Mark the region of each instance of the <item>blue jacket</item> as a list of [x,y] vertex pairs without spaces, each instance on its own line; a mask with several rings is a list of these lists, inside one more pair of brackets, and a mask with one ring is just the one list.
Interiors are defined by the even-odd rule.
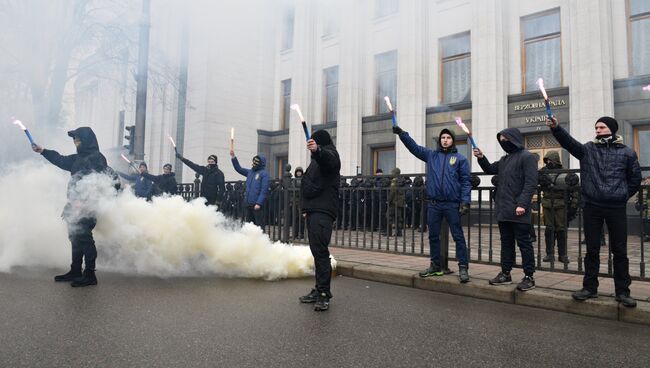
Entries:
[[454,148],[446,153],[439,150],[434,150],[420,146],[411,138],[407,132],[402,132],[399,136],[400,139],[411,153],[418,158],[426,163],[426,197],[430,200],[463,203],[471,203],[471,189],[470,172],[468,160]]
[[252,169],[245,169],[241,167],[236,157],[231,158],[235,170],[240,174],[247,177],[246,182],[246,187],[245,200],[248,206],[252,206],[256,204],[263,205],[269,190],[269,178],[268,174],[265,170],[266,163],[266,159],[263,155],[259,155],[262,164],[254,170]]
[[122,173],[119,173],[120,176],[129,181],[134,182],[134,190],[136,197],[145,198],[151,198],[153,191],[153,182],[150,180],[139,174],[135,175],[130,175]]

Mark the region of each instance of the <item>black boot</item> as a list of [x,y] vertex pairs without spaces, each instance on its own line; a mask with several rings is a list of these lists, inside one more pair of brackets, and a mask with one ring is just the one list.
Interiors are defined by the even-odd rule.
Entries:
[[570,261],[567,255],[567,244],[566,231],[559,231],[556,233],[557,239],[557,245],[558,251],[559,261],[567,265]]
[[314,289],[312,289],[309,293],[303,296],[299,297],[299,301],[302,303],[315,303],[317,300],[319,293]]
[[64,274],[55,276],[54,278],[55,282],[69,282],[82,277],[81,269],[80,268],[78,269],[74,267],[71,267],[70,271]]
[[87,269],[83,271],[83,276],[73,281],[71,284],[72,287],[82,287],[94,285],[97,285],[97,279],[95,275],[95,271],[91,269]]
[[543,258],[543,262],[550,262],[554,261],[554,241],[555,239],[554,228],[550,226],[547,226],[545,230],[544,236],[545,238],[546,256]]

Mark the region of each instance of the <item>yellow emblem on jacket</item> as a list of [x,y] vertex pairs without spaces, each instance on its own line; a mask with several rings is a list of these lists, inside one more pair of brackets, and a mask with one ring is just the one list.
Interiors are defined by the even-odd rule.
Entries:
[[450,165],[453,165],[451,166],[455,165],[456,161],[457,161],[457,157],[456,156],[452,156],[449,161]]

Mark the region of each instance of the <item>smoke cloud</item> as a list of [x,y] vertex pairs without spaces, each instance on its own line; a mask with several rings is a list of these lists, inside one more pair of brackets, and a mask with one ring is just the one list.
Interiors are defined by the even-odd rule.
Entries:
[[[200,199],[188,203],[179,196],[154,198],[152,203],[135,197],[130,190],[116,192],[112,177],[102,174],[94,174],[82,178],[68,193],[76,216],[97,215],[97,224],[94,234],[98,250],[97,269],[130,274],[154,275],[159,277],[214,275],[218,276],[259,278],[270,280],[305,276],[313,274],[313,260],[308,247],[273,242],[258,227],[247,223],[242,226],[230,220]],[[31,163],[10,168],[0,178],[0,201],[4,208],[0,213],[0,271],[9,273],[14,266],[26,266],[66,268],[70,261],[70,247],[66,225],[60,215],[67,201],[65,197],[68,174],[46,163]]]

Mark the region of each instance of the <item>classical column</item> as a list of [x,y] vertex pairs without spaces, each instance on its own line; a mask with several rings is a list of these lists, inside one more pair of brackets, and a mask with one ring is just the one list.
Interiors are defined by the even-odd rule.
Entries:
[[[427,23],[427,2],[423,0],[400,1],[399,18],[399,27],[397,107],[399,125],[410,134],[415,141],[422,146],[426,146],[426,105],[428,88],[427,57],[426,27]],[[413,156],[399,140],[396,135],[396,166],[400,168],[403,173],[409,173],[424,172],[424,163]]]

